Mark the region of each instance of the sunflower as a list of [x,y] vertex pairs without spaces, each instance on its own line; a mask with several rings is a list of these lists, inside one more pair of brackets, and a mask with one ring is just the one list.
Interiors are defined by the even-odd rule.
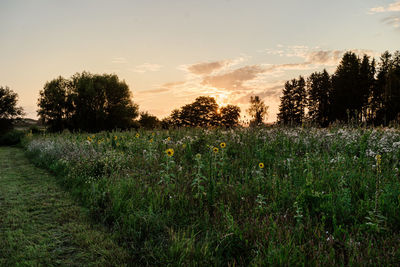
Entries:
[[218,153],[219,149],[216,147],[214,147],[213,150],[214,153]]
[[258,165],[260,169],[263,169],[264,167],[264,163],[260,162]]
[[220,145],[221,148],[225,148],[226,147],[226,143],[224,142],[223,141]]
[[140,137],[140,134],[138,133],[136,133],[135,137],[138,138]]
[[174,150],[171,148],[168,149],[164,152],[170,157],[172,157],[174,153]]

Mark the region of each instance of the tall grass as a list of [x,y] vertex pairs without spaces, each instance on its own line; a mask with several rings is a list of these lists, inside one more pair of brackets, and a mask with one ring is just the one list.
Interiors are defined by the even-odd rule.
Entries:
[[[61,182],[90,210],[93,217],[111,228],[136,257],[139,265],[271,265],[374,264],[385,265],[396,264],[400,258],[399,232],[400,228],[400,182],[399,177],[400,131],[393,129],[349,129],[258,128],[225,131],[200,129],[148,132],[105,132],[94,135],[80,134],[68,134],[28,137],[25,141],[26,152],[37,164],[53,171]],[[167,155],[167,149],[173,149],[173,155]]]

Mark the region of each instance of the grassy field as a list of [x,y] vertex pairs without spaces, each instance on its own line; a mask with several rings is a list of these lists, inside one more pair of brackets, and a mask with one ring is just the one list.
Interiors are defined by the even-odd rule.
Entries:
[[147,132],[113,132],[94,134],[72,134],[27,136],[24,144],[28,156],[39,166],[47,168],[57,175],[59,182],[90,211],[91,218],[106,225],[116,235],[118,240],[141,265],[386,265],[396,265],[400,260],[400,182],[399,177],[400,131],[395,129],[360,129],[342,128],[320,129],[260,128],[224,131],[201,129]]
[[130,261],[129,253],[118,245],[109,233],[103,227],[91,224],[86,212],[74,203],[69,194],[64,192],[57,186],[54,176],[50,175],[45,171],[37,168],[27,161],[22,149],[4,147],[0,147],[0,266],[126,266]]

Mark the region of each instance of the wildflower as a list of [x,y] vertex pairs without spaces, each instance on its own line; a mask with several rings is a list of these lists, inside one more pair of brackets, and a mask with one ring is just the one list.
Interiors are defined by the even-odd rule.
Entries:
[[117,140],[119,138],[116,136],[114,136],[114,140]]
[[174,150],[171,148],[168,149],[164,152],[170,157],[172,157],[174,153]]
[[263,169],[264,167],[264,163],[260,162],[258,165],[260,169]]
[[118,141],[116,144],[117,147],[121,145],[120,144]]
[[153,141],[152,137],[149,141],[151,144]]
[[152,134],[153,138],[155,135],[154,131]]
[[168,136],[167,141],[171,141],[171,138],[169,137]]
[[376,164],[378,173],[381,173],[381,155],[379,154],[377,155],[376,156]]
[[185,149],[186,148],[186,144],[182,144],[182,148]]
[[196,159],[200,160],[202,156],[199,152],[198,154],[196,154],[195,158],[196,156]]
[[219,149],[216,147],[214,147],[213,150],[214,153],[218,153]]
[[92,139],[89,135],[87,138],[87,142],[88,140],[91,144],[92,140]]
[[135,137],[138,138],[140,137],[140,134],[138,133],[136,133]]
[[220,145],[221,148],[225,148],[226,147],[226,143],[224,142],[223,141]]

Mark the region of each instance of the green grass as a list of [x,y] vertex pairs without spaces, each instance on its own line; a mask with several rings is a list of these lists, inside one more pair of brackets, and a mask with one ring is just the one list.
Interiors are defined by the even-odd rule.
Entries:
[[124,266],[130,262],[129,254],[115,242],[111,235],[102,226],[91,224],[86,211],[76,205],[69,195],[58,187],[55,178],[47,172],[32,165],[25,157],[22,149],[8,147],[0,147],[0,266]]
[[[259,128],[255,129],[217,130],[187,129],[153,132],[105,132],[94,135],[80,134],[43,135],[26,138],[24,142],[28,155],[37,165],[48,169],[57,174],[58,180],[83,206],[87,207],[93,219],[104,224],[115,233],[119,241],[141,265],[222,266],[309,265],[314,266],[329,265],[396,265],[400,260],[400,161],[400,131],[395,129],[371,129],[333,128],[329,129],[279,128]],[[173,156],[167,156],[166,149],[174,149]]]

